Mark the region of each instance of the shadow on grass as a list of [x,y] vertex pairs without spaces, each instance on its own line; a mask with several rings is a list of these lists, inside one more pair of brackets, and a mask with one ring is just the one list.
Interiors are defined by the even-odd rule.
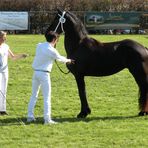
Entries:
[[[133,115],[135,116],[114,116],[98,117],[88,117],[83,119],[79,119],[75,117],[67,118],[54,118],[55,121],[59,123],[63,123],[65,122],[69,123],[80,122],[84,122],[99,121],[115,120],[118,120],[133,119],[134,119],[139,117],[140,118],[138,115]],[[15,125],[17,126],[26,125],[30,125],[25,121],[27,121],[26,117],[19,118],[15,118],[5,117],[5,119],[0,119],[0,126],[11,126]],[[35,122],[29,123],[32,124],[42,124],[44,123],[43,118],[44,117],[37,117]]]
[[113,120],[117,120],[132,119],[140,117],[137,115],[133,115],[135,116],[113,116],[99,117],[89,117],[82,119],[84,118],[80,119],[82,118],[78,119],[80,118],[64,118],[56,119],[56,121],[61,122],[78,122],[82,121],[85,122],[98,121]]
[[36,124],[43,124],[43,118],[41,117],[36,118],[36,121],[31,123],[27,123],[27,118],[25,117],[20,117],[22,118],[13,117],[15,118],[8,116],[10,117],[6,117],[6,115],[4,119],[0,119],[0,126],[15,126],[13,125],[19,126],[23,125]]

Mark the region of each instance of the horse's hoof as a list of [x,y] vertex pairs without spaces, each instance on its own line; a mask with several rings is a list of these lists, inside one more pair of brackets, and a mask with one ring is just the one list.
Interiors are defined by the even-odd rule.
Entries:
[[85,118],[87,115],[88,114],[80,113],[77,115],[77,118]]
[[81,111],[77,116],[77,118],[86,118],[89,113],[90,115],[91,111],[88,107],[86,111]]
[[138,115],[140,116],[143,116],[148,115],[148,112],[144,112],[142,111],[141,112],[140,111]]

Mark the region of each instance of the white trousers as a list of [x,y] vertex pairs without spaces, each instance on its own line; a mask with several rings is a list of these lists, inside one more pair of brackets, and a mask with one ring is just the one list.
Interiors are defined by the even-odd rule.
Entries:
[[0,73],[0,112],[5,111],[6,111],[6,95],[7,91],[8,79],[8,72],[9,71]]
[[28,117],[34,118],[34,107],[35,107],[39,92],[40,88],[41,88],[44,100],[44,120],[50,120],[51,118],[51,87],[50,74],[47,72],[35,71],[33,75],[32,82],[32,95],[30,99],[30,101],[28,105]]

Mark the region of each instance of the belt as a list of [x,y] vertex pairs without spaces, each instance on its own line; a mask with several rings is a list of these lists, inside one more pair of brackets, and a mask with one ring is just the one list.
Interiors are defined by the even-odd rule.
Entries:
[[50,71],[40,70],[35,69],[34,71],[39,71],[43,72],[50,73]]

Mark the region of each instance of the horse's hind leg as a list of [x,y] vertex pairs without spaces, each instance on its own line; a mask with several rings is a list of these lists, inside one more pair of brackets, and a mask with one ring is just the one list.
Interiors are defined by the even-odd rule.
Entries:
[[[135,79],[139,87],[139,105],[140,111],[139,115],[141,116],[147,114],[148,114],[148,78],[147,80],[148,76],[148,65],[146,66],[145,64],[147,63],[142,63],[142,62],[138,60],[135,62],[131,62],[129,67],[129,71],[131,72]],[[147,70],[146,68],[147,66]]]
[[146,97],[145,95],[146,100],[145,100],[143,108],[141,108],[141,112],[139,114],[140,116],[147,115],[148,115],[148,60],[146,60],[146,61],[142,63],[142,65],[144,69],[145,75],[146,73],[146,79],[145,77],[146,81],[145,79],[146,83],[146,91],[145,89],[146,93]]

